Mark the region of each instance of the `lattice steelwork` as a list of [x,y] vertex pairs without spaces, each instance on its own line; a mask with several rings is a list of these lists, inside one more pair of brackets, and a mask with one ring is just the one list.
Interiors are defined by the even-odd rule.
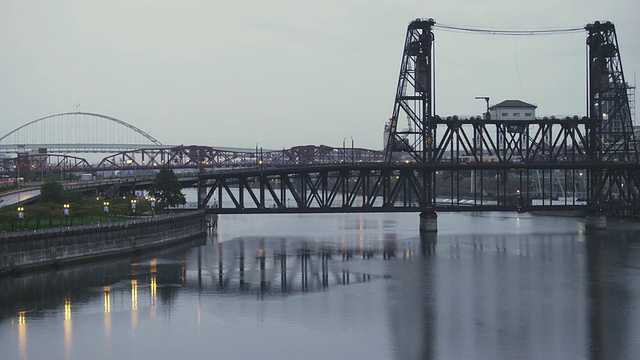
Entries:
[[[425,163],[432,160],[432,148],[436,125],[432,122],[433,108],[433,86],[432,82],[433,66],[432,48],[434,37],[432,30],[435,21],[431,19],[417,19],[408,26],[403,53],[400,72],[392,116],[386,127],[386,139],[387,160],[390,161],[393,153],[398,151],[407,152],[417,163]],[[406,116],[407,122],[407,128],[402,128],[403,125],[399,124]]]
[[[629,106],[628,87],[624,77],[616,33],[614,25],[609,22],[596,22],[585,27],[588,32],[587,42],[589,49],[588,53],[589,69],[589,115],[590,119],[589,128],[589,156],[591,160],[604,162],[637,163],[638,155],[633,129],[631,110]],[[590,191],[590,198],[597,203],[602,203],[611,200],[612,196],[619,197],[619,201],[638,201],[638,175],[627,169],[621,169],[617,171],[595,168],[589,169]]]
[[[546,182],[549,187],[547,194],[554,194],[554,179],[571,179],[570,189],[582,189],[563,193],[586,200],[591,207],[600,208],[613,203],[639,205],[639,180],[635,170],[638,166],[638,155],[633,130],[628,96],[614,26],[610,22],[589,24],[584,28],[588,31],[589,89],[590,112],[587,117],[547,118],[532,120],[497,120],[477,118],[461,119],[454,117],[441,118],[433,113],[434,86],[432,82],[434,69],[432,55],[435,21],[418,19],[410,24],[407,31],[393,113],[385,129],[387,133],[385,148],[388,161],[393,153],[404,152],[410,156],[412,162],[420,164],[437,164],[447,163],[465,166],[470,163],[487,163],[485,172],[497,170],[506,163],[515,169],[520,168],[528,172],[527,179],[520,178],[520,182],[532,181],[539,183]],[[417,175],[426,194],[422,207],[435,207],[437,193],[442,187],[434,173],[425,167]],[[543,198],[540,185],[538,190],[526,186],[527,198]],[[475,185],[485,179],[484,174],[473,173],[471,181]],[[474,185],[472,192],[496,192],[485,187]],[[400,119],[407,116],[407,130],[400,130]],[[508,180],[496,187],[509,188]],[[547,169],[548,175],[538,169],[539,165]],[[452,181],[451,187],[459,186]]]
[[105,157],[96,164],[92,164],[83,158],[64,154],[40,153],[21,153],[18,158],[8,158],[0,160],[0,175],[6,175],[17,172],[19,163],[19,171],[23,174],[34,172],[39,174],[53,172],[87,172],[92,173],[105,171],[124,170],[133,177],[136,172],[160,169],[165,166],[174,169],[181,169],[207,171],[220,168],[243,168],[260,166],[273,167],[312,164],[343,164],[383,162],[385,154],[381,151],[359,148],[337,148],[321,145],[317,146],[313,145],[300,146],[280,150],[260,151],[237,151],[192,145],[163,148],[141,149],[129,151],[124,151]]
[[[599,210],[601,205],[608,210],[632,210],[637,208],[637,204],[619,202],[603,204],[591,204],[577,195],[585,190],[586,183],[583,164],[569,161],[560,163],[548,162],[523,164],[472,162],[465,164],[446,162],[435,162],[426,164],[408,163],[396,163],[313,165],[278,168],[251,169],[210,173],[199,177],[198,203],[201,208],[207,207],[210,213],[312,213],[375,212],[412,212],[428,210],[443,211],[508,211]],[[430,172],[434,174],[433,188],[436,195],[429,206],[422,180],[423,172]],[[607,171],[619,171],[628,165],[611,163],[606,166]],[[639,168],[637,164],[633,169],[637,172]]]

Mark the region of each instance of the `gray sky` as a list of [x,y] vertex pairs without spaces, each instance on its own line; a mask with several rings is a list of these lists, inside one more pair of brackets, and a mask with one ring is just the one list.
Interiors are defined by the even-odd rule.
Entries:
[[[112,116],[145,130],[163,143],[219,146],[279,148],[310,144],[341,146],[345,136],[349,145],[353,136],[356,147],[382,148],[382,129],[392,110],[406,28],[411,19],[431,17],[441,24],[513,29],[579,27],[596,20],[611,20],[616,26],[626,80],[632,83],[635,70],[640,67],[639,21],[640,3],[636,0],[546,0],[530,1],[508,0],[328,0],[311,2],[300,0],[232,0],[125,0],[93,1],[81,0],[3,0],[0,9],[0,136],[33,119],[78,109]],[[490,95],[492,104],[507,99],[521,99],[538,105],[537,114],[584,115],[586,106],[585,81],[585,33],[537,37],[489,36],[436,31],[436,112],[441,115],[478,115],[486,106],[473,96]]]

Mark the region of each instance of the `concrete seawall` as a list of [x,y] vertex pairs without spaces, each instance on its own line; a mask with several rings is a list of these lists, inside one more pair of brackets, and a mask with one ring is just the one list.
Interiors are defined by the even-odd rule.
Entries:
[[7,233],[0,234],[0,274],[28,270],[40,267],[59,266],[67,263],[93,260],[101,258],[127,254],[147,249],[165,246],[178,241],[206,234],[207,220],[203,211],[193,211],[184,213],[163,215],[124,222],[115,222],[71,227]]

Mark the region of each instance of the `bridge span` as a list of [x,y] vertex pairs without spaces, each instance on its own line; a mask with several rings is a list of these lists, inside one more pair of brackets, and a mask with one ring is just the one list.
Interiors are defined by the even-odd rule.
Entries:
[[[629,102],[614,25],[608,21],[586,25],[588,52],[589,115],[583,117],[510,120],[491,119],[488,111],[483,118],[459,119],[455,117],[441,118],[434,113],[435,84],[434,45],[436,22],[432,19],[418,19],[408,24],[393,112],[386,129],[385,163],[332,164],[275,169],[261,166],[257,169],[200,175],[198,192],[200,207],[207,207],[213,197],[218,196],[209,212],[219,213],[421,211],[421,230],[437,231],[437,211],[583,211],[587,217],[587,227],[606,228],[606,214],[640,210],[640,166],[637,145],[633,131]],[[400,118],[408,118],[409,128],[403,131],[397,126]],[[403,153],[409,156],[407,163],[397,162],[393,157]]]

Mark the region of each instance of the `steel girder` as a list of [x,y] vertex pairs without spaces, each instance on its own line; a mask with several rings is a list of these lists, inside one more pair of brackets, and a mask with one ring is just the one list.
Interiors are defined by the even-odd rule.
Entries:
[[[443,119],[435,115],[433,99],[435,95],[433,80],[434,65],[432,59],[434,20],[419,20],[412,21],[407,30],[392,117],[386,126],[387,140],[385,147],[388,162],[392,153],[406,152],[413,162],[425,164],[429,163],[492,162],[504,164],[571,163],[574,168],[583,170],[587,174],[588,200],[595,207],[614,202],[635,204],[638,196],[637,176],[629,169],[636,168],[639,159],[632,124],[627,92],[628,86],[624,78],[616,34],[613,24],[596,22],[585,27],[588,33],[589,93],[589,116],[584,118],[544,119],[528,121],[498,121],[476,118],[460,120],[455,117]],[[427,203],[434,198],[436,179],[426,172],[422,180],[422,186],[428,195]],[[399,118],[407,117],[407,130],[400,130]],[[625,164],[629,166],[614,170],[609,167],[610,163]],[[444,131],[437,134],[438,127]]]
[[[596,22],[585,27],[588,33],[587,43],[588,47],[589,104],[588,147],[590,159],[600,161],[604,163],[613,162],[627,164],[637,164],[639,158],[634,134],[627,90],[628,86],[624,78],[617,38],[614,25],[609,22]],[[629,169],[614,171],[603,169],[595,169],[589,172],[590,188],[590,199],[597,204],[613,201],[627,202],[638,196],[637,176]]]
[[22,175],[31,172],[39,173],[44,172],[90,172],[93,168],[91,164],[85,159],[80,157],[64,154],[37,153],[19,154],[16,158],[2,159],[2,174],[17,173],[17,169]]
[[[417,19],[409,24],[406,35],[399,77],[392,115],[385,129],[387,133],[386,154],[386,160],[390,162],[394,152],[402,151],[408,153],[415,162],[422,163],[432,161],[432,141],[435,136],[436,125],[433,121],[433,85],[432,81],[434,68],[433,57],[433,46],[434,36],[432,30],[435,23],[434,19]],[[407,118],[407,129],[402,129],[398,123],[403,116]]]
[[537,120],[484,120],[479,118],[463,119],[449,117],[445,119],[436,116],[434,122],[443,129],[442,135],[434,141],[433,152],[434,162],[482,162],[505,163],[532,163],[547,162],[551,163],[571,161],[580,163],[589,160],[586,146],[587,138],[587,119],[574,117],[562,119],[548,118]]
[[[201,170],[223,168],[241,168],[262,166],[288,166],[302,164],[326,164],[349,163],[380,162],[384,161],[385,152],[381,151],[359,148],[336,148],[322,145],[318,146],[312,145],[300,146],[274,151],[261,151],[253,152],[218,149],[206,146],[198,146],[192,145],[167,148],[152,148],[124,151],[105,157],[97,164],[91,164],[85,159],[64,154],[52,154],[48,153],[21,155],[30,157],[29,166],[23,167],[20,171],[55,171],[90,172],[124,170],[148,170],[159,169],[165,166],[175,169],[184,169]],[[4,174],[12,172],[17,159],[2,159],[0,171]]]
[[293,147],[289,149],[273,151],[265,151],[259,150],[254,152],[223,150],[205,146],[182,146],[164,149],[143,149],[118,153],[105,158],[97,166],[97,170],[120,169],[131,169],[135,166],[139,169],[151,169],[166,166],[183,169],[206,169],[266,166],[286,166],[302,164],[327,164],[351,162],[375,162],[384,160],[384,152],[359,148],[335,148],[323,145],[317,146],[313,145]]
[[[430,210],[451,211],[609,210],[636,210],[640,208],[637,176],[632,186],[636,189],[619,196],[624,201],[591,202],[587,197],[588,179],[586,171],[598,169],[608,173],[612,184],[630,181],[628,174],[640,174],[640,165],[584,161],[563,162],[533,161],[525,163],[491,162],[444,162],[424,164],[408,163],[374,163],[297,166],[293,167],[234,170],[199,176],[199,206],[213,213],[320,213],[343,212],[405,212]],[[431,193],[425,189],[423,180],[427,176],[434,179]],[[610,192],[607,187],[599,191]]]

